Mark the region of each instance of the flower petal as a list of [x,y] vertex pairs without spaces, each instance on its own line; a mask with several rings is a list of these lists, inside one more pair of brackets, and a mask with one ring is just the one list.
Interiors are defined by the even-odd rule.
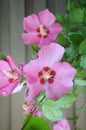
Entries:
[[58,81],[54,81],[54,83],[49,85],[46,89],[46,97],[50,99],[55,100],[59,99],[63,94],[67,94],[70,93],[70,88],[66,86],[59,84]]
[[56,79],[58,82],[58,83],[63,85],[66,86],[72,87],[73,85],[73,80],[74,76],[76,73],[75,67],[74,69],[70,64],[66,62],[61,62],[63,63],[59,62],[59,63],[55,63],[52,68],[53,69],[56,71]]
[[46,25],[48,27],[52,25],[55,21],[55,17],[51,12],[50,13],[48,9],[46,9],[38,13],[38,15],[40,22],[42,25]]
[[13,90],[12,94],[21,92],[22,88],[23,89],[25,82],[24,82],[20,84],[18,84],[18,86]]
[[7,55],[6,59],[7,57],[7,61],[8,63],[11,68],[11,69],[15,69],[18,70],[12,58],[10,57],[12,56]]
[[68,121],[65,119],[61,120],[60,120],[53,126],[53,130],[70,130],[70,127]]
[[[7,59],[7,61],[0,60],[0,95],[4,96],[8,96],[8,95],[12,94],[13,91],[17,86],[21,79],[21,70],[17,68],[13,61],[13,60],[8,54]],[[13,76],[11,72],[15,72],[17,74],[14,74],[14,77],[12,77],[14,81],[11,82],[8,80],[12,78],[8,76],[11,74],[11,76]],[[16,75],[16,79],[15,77]]]
[[24,43],[28,45],[29,44],[34,44],[38,45],[40,42],[40,37],[37,36],[37,33],[29,32],[31,33],[24,33],[22,34],[22,38],[24,41]]
[[55,62],[60,60],[61,59],[63,55],[65,50],[64,49],[63,47],[58,44],[54,43],[49,44],[51,45],[46,45],[41,48],[38,54],[38,57],[41,63],[42,64],[52,66]]
[[36,30],[39,26],[40,24],[38,16],[35,14],[31,14],[33,15],[30,15],[24,18],[23,22],[23,26],[25,30],[25,31],[29,32],[32,31],[36,32]]
[[40,64],[38,59],[36,60],[29,61],[31,62],[27,64],[24,66],[24,74],[28,82],[31,83],[37,82],[38,78],[38,72],[41,70],[42,66]]
[[5,82],[9,84],[7,84],[0,89],[0,95],[5,96],[9,96],[13,91],[17,85],[19,83],[16,82],[11,84],[7,82]]
[[4,74],[4,70],[9,71],[10,71],[10,67],[8,63],[6,61],[0,60],[0,75],[3,75]]
[[42,46],[51,44],[54,40],[49,36],[51,35],[48,35],[47,38],[41,38],[40,42],[39,47],[43,47]]
[[56,73],[56,76],[55,76],[53,84],[51,84],[46,88],[46,92],[47,98],[54,99],[52,100],[57,100],[59,98],[64,94],[66,94],[70,93],[70,89],[73,85],[73,79],[76,72],[76,71],[70,64],[66,62],[61,62],[63,63],[55,63],[52,67],[53,71],[54,69]]
[[34,84],[28,84],[27,82],[29,89],[29,93],[27,99],[28,97],[28,101],[32,102],[34,99],[35,98],[43,91],[44,91],[44,88],[42,84],[41,85],[39,81]]
[[53,33],[57,33],[57,34],[61,32],[62,31],[62,27],[60,23],[55,23],[49,27],[50,32]]
[[55,41],[57,36],[62,30],[62,26],[58,23],[54,23],[53,25],[49,27],[49,32],[50,30],[49,37],[52,41]]

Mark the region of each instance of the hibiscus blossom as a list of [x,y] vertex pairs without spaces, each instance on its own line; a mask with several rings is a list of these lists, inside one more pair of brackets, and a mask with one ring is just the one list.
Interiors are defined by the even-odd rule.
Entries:
[[53,126],[53,130],[70,130],[70,127],[68,122],[65,118],[64,120],[60,120]]
[[50,44],[51,42],[55,42],[57,36],[62,30],[62,28],[60,24],[59,23],[55,23],[55,17],[51,12],[50,13],[48,9],[46,9],[38,13],[38,15],[34,14],[28,16],[24,18],[23,25],[24,29],[26,32],[27,33],[23,33],[22,36],[23,39],[25,43],[25,44],[29,45],[27,44],[33,44],[33,43],[40,47],[45,44]]
[[21,79],[21,67],[18,68],[18,66],[17,68],[13,61],[13,59],[9,56],[8,55],[6,61],[2,60],[0,60],[0,95],[5,96],[6,96],[10,95],[17,86],[19,83]]
[[59,61],[63,56],[64,52],[64,48],[58,44],[54,43],[51,43],[53,44],[43,46],[40,50],[38,54],[38,58],[35,60],[30,61],[30,63],[26,64],[24,67],[24,74],[27,80],[27,84],[29,88],[29,93],[28,97],[30,101],[31,100],[36,97],[43,91],[47,92],[46,93],[46,97],[51,99],[56,100],[60,98],[63,94],[67,94],[70,93],[70,89],[73,85],[73,79],[76,72],[76,71],[69,63],[65,62],[59,62]]

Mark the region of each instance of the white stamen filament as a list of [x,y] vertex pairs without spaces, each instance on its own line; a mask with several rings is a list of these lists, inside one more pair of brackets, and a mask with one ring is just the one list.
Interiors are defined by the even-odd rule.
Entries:
[[15,80],[18,78],[18,73],[15,71],[8,71],[8,72],[4,70],[3,72],[5,73],[8,78],[11,78]]
[[42,36],[43,37],[47,35],[46,31],[47,30],[42,27],[44,26],[40,26],[40,33]]

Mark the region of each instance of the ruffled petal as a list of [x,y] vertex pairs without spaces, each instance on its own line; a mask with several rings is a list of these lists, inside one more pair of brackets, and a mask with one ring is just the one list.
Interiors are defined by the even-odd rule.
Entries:
[[57,99],[61,98],[61,96],[65,94],[69,94],[70,92],[70,88],[64,85],[58,83],[58,81],[54,81],[54,83],[50,85],[46,88],[46,97],[53,100],[57,100]]
[[65,86],[72,87],[74,83],[73,82],[74,76],[76,73],[75,67],[74,69],[70,64],[66,62],[61,62],[63,63],[59,62],[59,63],[55,63],[52,68],[53,69],[56,71],[56,80],[57,80],[59,84],[61,84]]
[[4,88],[5,86],[9,85],[8,78],[3,74],[4,75],[0,75],[0,90]]
[[46,9],[38,13],[38,15],[40,22],[42,25],[46,25],[48,27],[52,25],[55,21],[55,17],[51,12],[50,13],[48,9]]
[[56,34],[60,33],[62,31],[62,27],[60,23],[54,23],[53,25],[49,27],[50,33],[53,34],[53,33]]
[[4,69],[6,71],[10,71],[10,67],[8,63],[6,61],[0,60],[0,75],[3,75],[4,73]]
[[57,40],[56,39],[56,38],[58,34],[62,31],[62,26],[58,23],[54,23],[53,25],[49,27],[49,30],[50,32],[48,36],[50,40],[51,39],[52,42]]
[[15,69],[18,70],[18,69],[13,60],[11,56],[7,55],[6,59],[7,57],[7,61],[11,69]]
[[51,44],[54,40],[51,40],[53,39],[49,36],[51,35],[48,35],[47,38],[41,38],[40,42],[39,47],[43,47],[42,46]]
[[25,17],[23,21],[23,26],[25,30],[25,31],[30,32],[30,31],[33,32],[34,31],[35,33],[37,28],[38,28],[40,24],[38,16],[36,14],[32,14],[32,15]]
[[28,101],[32,102],[34,99],[35,98],[43,91],[44,91],[44,88],[42,84],[41,85],[39,81],[38,81],[34,84],[28,84],[29,89],[29,93],[27,98],[28,100]]
[[51,45],[46,45],[41,48],[38,54],[38,57],[42,65],[43,64],[47,66],[52,66],[55,62],[60,60],[63,56],[64,52],[65,51],[63,47],[58,44],[54,43],[49,44]]
[[70,127],[68,121],[65,119],[61,120],[60,120],[53,126],[53,130],[70,130]]
[[63,130],[62,127],[56,124],[53,126],[53,130]]
[[39,60],[32,60],[34,61],[30,61],[30,63],[26,64],[24,67],[24,74],[28,82],[32,84],[32,83],[37,82],[38,78],[38,73],[42,68],[41,63],[40,65]]
[[40,41],[40,37],[37,36],[37,33],[33,33],[29,32],[31,33],[23,33],[22,35],[22,39],[23,39],[25,44],[29,45],[30,44],[34,44],[39,45]]
[[0,89],[0,95],[3,96],[10,96],[8,95],[12,94],[13,90],[17,87],[18,83],[17,82],[13,83],[10,83],[6,82],[7,84]]

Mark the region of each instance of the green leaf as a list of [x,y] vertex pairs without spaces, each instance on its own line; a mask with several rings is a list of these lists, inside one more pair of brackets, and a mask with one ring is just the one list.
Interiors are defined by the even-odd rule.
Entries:
[[65,52],[66,60],[70,61],[76,57],[77,56],[77,52],[76,48],[71,47],[67,47],[65,50]]
[[81,8],[77,6],[74,2],[71,1],[73,0],[68,0],[67,9],[69,12],[69,19],[70,23],[76,24],[80,24],[83,23],[84,19],[85,8]]
[[84,18],[85,28],[86,30],[86,7],[85,9]]
[[42,92],[36,99],[35,97],[36,102],[38,102],[37,106],[38,105],[40,104],[41,105],[39,102],[42,100],[45,100],[45,92]]
[[79,32],[84,39],[86,38],[86,27],[84,25],[83,28],[79,30]]
[[28,114],[24,116],[26,117],[25,118],[23,122],[23,127],[26,123],[27,125],[28,120],[30,119],[30,115]]
[[80,117],[77,115],[75,116],[66,118],[69,120],[78,121],[76,120]]
[[73,104],[77,97],[77,94],[73,93],[74,94],[70,94],[62,96],[58,101],[55,101],[47,99],[44,101],[42,107],[43,115],[52,121],[55,121],[63,118],[63,117],[62,113],[60,109],[63,108],[70,108]]
[[86,112],[86,105],[83,105],[81,106],[76,109],[77,111],[81,111],[82,110]]
[[70,41],[74,44],[72,45],[77,45],[77,47],[78,47],[80,43],[84,40],[82,36],[80,34],[76,33],[70,33],[68,37],[69,37]]
[[71,94],[63,95],[59,100],[55,101],[49,100],[45,100],[43,104],[45,105],[49,105],[49,107],[56,108],[56,109],[63,108],[68,108],[72,106],[77,97],[77,95],[78,94],[75,93]]
[[73,104],[77,97],[77,94],[73,93],[74,94],[70,94],[62,96],[62,98],[57,101],[56,102],[56,107],[59,108],[70,108]]
[[42,112],[45,117],[54,122],[58,120],[59,120],[63,119],[63,115],[61,110],[60,109],[56,109],[53,105],[49,105],[46,103],[45,102],[42,106]]
[[86,106],[84,106],[83,105],[82,110],[86,112]]
[[66,15],[62,16],[62,24],[67,23],[68,23],[68,14],[64,14]]
[[82,93],[86,93],[86,90],[84,86],[79,86],[78,85],[77,90]]
[[81,5],[85,7],[86,7],[86,0],[78,0]]
[[85,54],[86,56],[86,39],[83,41],[82,41],[79,47],[79,51],[81,54]]
[[66,39],[62,33],[60,33],[57,37],[57,38],[56,42],[61,45],[65,47],[67,47],[69,45],[68,42],[67,37]]
[[70,23],[79,24],[83,23],[84,19],[85,8],[84,10],[84,8],[80,8],[76,7],[77,8],[72,9],[70,13],[69,14],[69,19]]
[[58,100],[56,104],[58,108],[70,108],[73,104],[77,97],[77,94],[73,93],[75,94],[71,94],[65,95],[60,99]]
[[41,49],[39,47],[33,44],[32,45],[33,52],[34,50],[36,53]]
[[82,57],[82,59],[80,61],[80,66],[85,69],[86,67],[86,57]]
[[76,85],[82,86],[86,86],[86,80],[80,79],[75,79],[74,82]]
[[62,17],[58,12],[56,15],[56,21],[61,23],[62,21]]
[[0,58],[1,60],[5,60],[6,62],[6,56],[2,54],[0,54]]
[[[38,117],[33,117],[35,116],[31,117],[31,118],[24,129],[25,130],[50,130],[48,123],[43,119]],[[25,120],[28,120],[29,116],[27,116]]]
[[83,130],[80,128],[76,127],[77,129],[78,130]]
[[71,0],[67,0],[67,10],[70,11],[75,7],[74,1],[73,3]]

